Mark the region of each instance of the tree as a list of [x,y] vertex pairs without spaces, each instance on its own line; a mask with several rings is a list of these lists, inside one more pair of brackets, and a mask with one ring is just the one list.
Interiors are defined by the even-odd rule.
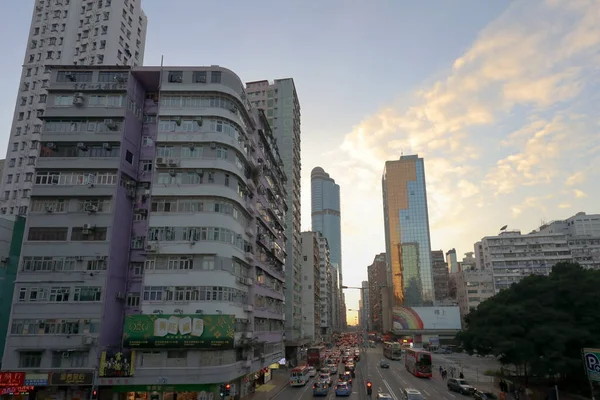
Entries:
[[456,336],[466,351],[483,355],[492,354],[499,357],[502,364],[513,364],[522,369],[526,382],[528,376],[533,375],[541,377],[559,374],[564,379],[575,385],[580,385],[585,379],[581,358],[581,349],[585,347],[596,347],[600,345],[600,318],[595,309],[600,303],[600,271],[587,270],[575,263],[559,263],[554,266],[550,276],[529,276],[485,301],[465,317],[466,328]]

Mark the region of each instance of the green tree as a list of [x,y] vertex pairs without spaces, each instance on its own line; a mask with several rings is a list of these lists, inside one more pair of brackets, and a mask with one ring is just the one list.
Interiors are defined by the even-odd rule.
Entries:
[[596,347],[600,345],[600,319],[596,308],[600,302],[600,271],[587,270],[575,263],[559,263],[554,266],[550,276],[529,276],[482,303],[465,317],[466,327],[457,337],[466,351],[483,355],[491,354],[497,356],[503,364],[514,364],[523,373],[526,383],[528,377],[534,375],[540,377],[559,374],[561,378],[571,385],[578,386],[585,382],[585,378],[581,359],[581,349],[585,347]]

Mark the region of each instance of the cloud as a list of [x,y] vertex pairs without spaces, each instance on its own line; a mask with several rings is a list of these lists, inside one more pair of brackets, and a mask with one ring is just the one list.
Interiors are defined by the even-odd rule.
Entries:
[[[359,122],[345,137],[337,155],[344,162],[332,166],[349,187],[342,186],[346,214],[359,215],[366,202],[380,208],[381,196],[379,185],[384,162],[398,157],[403,150],[425,157],[431,231],[451,226],[456,233],[451,238],[434,235],[434,248],[444,244],[453,247],[452,240],[464,240],[466,245],[478,239],[476,235],[490,231],[479,222],[495,218],[501,221],[507,216],[532,219],[532,225],[547,211],[552,219],[557,210],[571,207],[564,198],[550,204],[566,188],[580,200],[586,193],[571,187],[583,183],[591,171],[590,165],[600,166],[600,148],[597,144],[598,119],[588,96],[599,81],[600,41],[600,0],[522,0],[513,2],[506,12],[485,28],[467,51],[450,64],[443,78],[423,86],[402,100],[407,106],[390,105]],[[356,189],[366,179],[372,179],[378,185],[366,185],[364,192]],[[470,236],[457,239],[462,233]]]

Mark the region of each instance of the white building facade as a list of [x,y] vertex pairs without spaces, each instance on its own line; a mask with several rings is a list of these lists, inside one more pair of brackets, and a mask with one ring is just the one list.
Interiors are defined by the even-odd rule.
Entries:
[[461,321],[473,309],[477,307],[481,302],[491,297],[495,294],[493,278],[491,271],[469,270],[464,270],[455,274],[457,293],[457,302],[460,309]]
[[47,90],[50,77],[50,65],[142,65],[143,61],[146,36],[147,18],[141,7],[141,1],[127,0],[92,0],[84,2],[80,0],[35,0],[30,29],[6,156],[6,164],[2,174],[0,201],[0,213],[26,215],[29,207],[34,173],[38,158],[42,121],[48,98]]
[[326,339],[331,337],[333,332],[334,320],[334,299],[335,295],[333,289],[333,274],[335,270],[330,263],[330,252],[327,240],[322,234],[317,233],[317,239],[319,243],[320,260],[319,264],[320,280],[320,318],[321,336]]

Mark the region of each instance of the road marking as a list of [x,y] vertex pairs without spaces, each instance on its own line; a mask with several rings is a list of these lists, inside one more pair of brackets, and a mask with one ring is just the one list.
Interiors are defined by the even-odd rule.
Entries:
[[428,396],[430,396],[430,392],[429,394],[426,390],[423,389],[423,392]]
[[451,393],[447,393],[447,395],[451,396],[453,398],[457,397]]
[[389,391],[390,395],[392,396],[393,400],[398,400],[398,398],[394,392],[391,387],[385,379],[383,379],[383,382],[386,387]]
[[434,392],[439,394],[439,392],[434,388],[429,388],[434,391]]

